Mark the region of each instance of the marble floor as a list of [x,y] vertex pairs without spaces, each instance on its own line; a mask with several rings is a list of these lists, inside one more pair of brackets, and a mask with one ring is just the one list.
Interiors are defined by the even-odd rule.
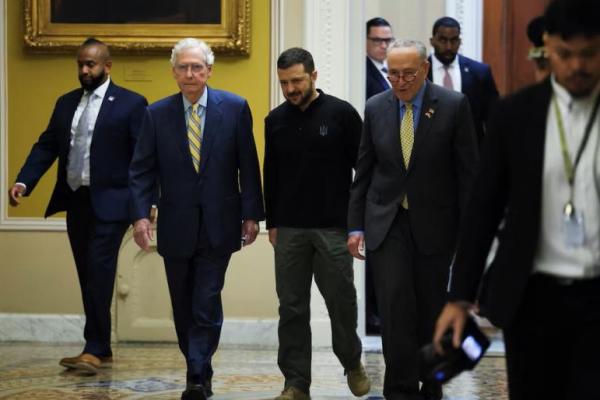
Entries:
[[[115,362],[112,369],[105,369],[95,376],[87,376],[65,370],[57,365],[60,357],[75,355],[81,351],[81,344],[58,344],[15,342],[2,342],[0,346],[0,399],[28,400],[35,399],[85,400],[140,399],[156,400],[179,399],[185,384],[185,366],[176,344],[117,344],[114,349]],[[273,399],[282,389],[283,381],[276,364],[276,350],[221,347],[214,358],[215,375],[213,385],[215,394],[212,400],[224,400],[243,399],[254,400]],[[464,373],[445,386],[445,400],[507,399],[504,360],[503,356],[493,355],[485,357],[475,371]],[[354,398],[347,387],[342,369],[330,349],[316,349],[313,353],[313,382],[311,390],[312,400],[350,399]],[[372,400],[381,399],[384,365],[380,352],[367,352],[364,357],[367,370],[373,381],[372,393],[362,398]]]

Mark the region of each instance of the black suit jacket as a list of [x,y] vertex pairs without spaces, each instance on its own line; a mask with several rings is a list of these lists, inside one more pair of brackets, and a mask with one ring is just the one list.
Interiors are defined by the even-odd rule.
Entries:
[[194,168],[189,148],[182,94],[178,93],[150,105],[146,111],[138,144],[130,168],[130,184],[134,206],[134,219],[148,218],[157,180],[160,186],[159,211],[157,225],[158,252],[164,257],[179,258],[189,258],[196,249],[201,222],[205,227],[211,247],[220,253],[227,254],[240,249],[241,225],[243,220],[264,220],[264,212],[258,160],[253,134],[251,112],[245,99],[228,92],[208,88],[207,104],[201,151],[201,161],[199,174]]
[[[104,97],[94,128],[90,151],[90,196],[93,209],[97,217],[106,221],[130,220],[130,200],[128,186],[128,169],[139,133],[141,123],[147,103],[146,99],[140,95],[116,85],[111,81]],[[74,114],[83,94],[83,89],[79,88],[61,96],[57,101],[48,126],[34,145],[15,181],[24,183],[27,187],[26,196],[32,192],[42,176],[58,157],[57,181],[45,213],[46,217],[58,212],[67,210],[71,191],[66,181],[66,174],[68,155],[70,150],[71,126]]]
[[348,231],[364,231],[367,249],[374,250],[380,245],[386,236],[406,192],[410,209],[409,216],[417,248],[425,254],[436,254],[454,249],[460,219],[464,212],[477,166],[478,152],[468,101],[464,95],[427,82],[425,90],[419,124],[415,133],[415,140],[408,170],[404,166],[399,135],[399,102],[392,91],[386,91],[375,96],[367,102],[355,178],[351,188],[348,223]]
[[[461,92],[465,94],[469,100],[478,141],[481,145],[486,129],[486,124],[494,105],[499,97],[498,91],[489,66],[458,54],[458,59],[461,76],[462,86]],[[428,79],[433,81],[431,67],[428,74]],[[431,55],[428,60],[431,64]]]
[[481,167],[468,211],[465,226],[455,260],[451,286],[450,299],[474,301],[477,296],[478,288],[492,241],[497,232],[500,221],[504,218],[504,225],[499,234],[499,246],[492,264],[487,272],[481,300],[485,315],[497,326],[504,327],[510,324],[515,314],[532,271],[533,261],[539,238],[544,151],[547,114],[552,93],[550,81],[546,80],[542,83],[525,89],[500,101],[490,122],[489,138],[484,145]]
[[390,86],[385,78],[381,74],[377,68],[371,60],[366,56],[366,98],[367,100],[374,95],[386,90],[390,88]]

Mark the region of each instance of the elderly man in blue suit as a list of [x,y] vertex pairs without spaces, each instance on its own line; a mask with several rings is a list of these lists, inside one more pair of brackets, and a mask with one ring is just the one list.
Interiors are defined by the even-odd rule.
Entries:
[[21,196],[29,196],[42,176],[58,158],[57,181],[45,215],[49,216],[57,212],[66,211],[67,230],[78,274],[86,320],[84,330],[85,346],[81,355],[60,359],[60,365],[94,374],[101,367],[107,367],[112,364],[110,307],[112,298],[118,253],[122,239],[131,221],[128,170],[147,103],[144,97],[114,84],[109,76],[112,64],[108,46],[91,37],[81,45],[77,54],[78,73],[81,87],[58,98],[48,126],[34,146],[8,194],[11,205],[18,206]]
[[461,44],[460,34],[461,30],[460,23],[451,17],[441,17],[434,23],[430,43],[434,49],[434,54],[428,58],[431,67],[428,74],[428,79],[434,83],[452,90],[465,94],[469,101],[479,144],[481,143],[486,131],[486,123],[494,105],[498,98],[498,92],[489,65],[474,60],[457,53]]
[[223,314],[220,294],[223,287],[226,269],[232,253],[240,249],[242,243],[249,246],[258,234],[258,221],[264,219],[264,212],[258,160],[253,134],[251,113],[247,101],[235,94],[207,87],[207,82],[211,74],[215,55],[203,41],[187,38],[177,43],[171,52],[172,73],[181,91],[149,106],[145,115],[139,140],[130,169],[130,185],[134,202],[134,237],[139,246],[147,250],[153,235],[149,216],[157,183],[159,188],[157,232],[158,251],[164,260],[179,344],[187,363],[187,386],[182,395],[183,400],[205,399],[212,395],[211,382],[212,374],[211,359],[217,348],[223,319]]

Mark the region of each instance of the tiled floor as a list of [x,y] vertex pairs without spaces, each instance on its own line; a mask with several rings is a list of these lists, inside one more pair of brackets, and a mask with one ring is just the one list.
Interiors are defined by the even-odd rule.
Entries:
[[[81,349],[80,345],[25,343],[0,343],[0,399],[26,400],[39,399],[49,400],[54,399],[67,400],[84,399],[88,400],[137,399],[160,400],[179,399],[185,384],[185,366],[176,344],[119,344],[114,349],[115,363],[112,369],[103,370],[96,376],[86,376],[67,371],[58,366],[58,360],[64,356],[78,354]],[[272,349],[246,349],[221,347],[214,358],[215,375],[213,386],[215,393],[213,400],[228,400],[237,399],[260,400],[274,398],[282,388],[283,380],[276,365],[276,351]],[[445,400],[507,399],[504,366],[504,358],[497,356],[485,357],[475,371],[463,374],[445,387]],[[311,392],[313,400],[353,399],[346,385],[343,372],[337,360],[329,349],[320,349],[313,352],[313,381]],[[381,354],[370,352],[364,355],[367,370],[373,381],[372,392],[363,399],[381,399],[384,366]]]

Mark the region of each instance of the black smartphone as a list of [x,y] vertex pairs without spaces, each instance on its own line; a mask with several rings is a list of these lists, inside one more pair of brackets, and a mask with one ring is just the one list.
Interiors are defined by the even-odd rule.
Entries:
[[431,381],[445,383],[465,370],[470,370],[474,368],[484,355],[490,345],[490,342],[486,335],[482,332],[473,318],[469,317],[467,321],[463,332],[461,344],[460,348],[454,348],[452,344],[452,331],[447,332],[441,339],[441,344],[444,351],[443,355],[438,354],[435,350],[432,342],[421,349],[419,355],[419,363],[420,379],[424,382]]

